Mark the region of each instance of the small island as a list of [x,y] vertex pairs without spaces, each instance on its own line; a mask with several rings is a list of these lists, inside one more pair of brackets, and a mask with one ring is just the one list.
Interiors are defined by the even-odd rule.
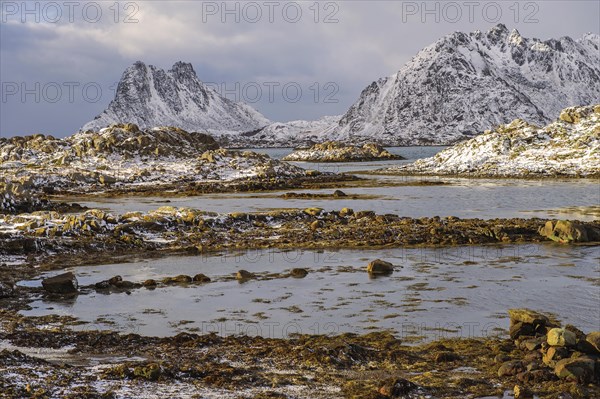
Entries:
[[400,160],[405,158],[398,155],[392,154],[381,146],[375,143],[366,143],[361,146],[357,145],[348,144],[336,141],[328,141],[323,143],[317,144],[305,149],[298,149],[281,159],[285,161],[327,162],[357,162],[387,160]]

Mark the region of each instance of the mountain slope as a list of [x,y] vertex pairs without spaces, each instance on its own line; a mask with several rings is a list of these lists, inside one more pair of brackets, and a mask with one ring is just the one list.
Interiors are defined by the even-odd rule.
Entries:
[[156,126],[174,126],[191,131],[201,130],[216,133],[230,131],[246,131],[258,129],[267,125],[271,122],[257,111],[245,104],[235,102],[221,96],[214,90],[203,84],[198,78],[191,64],[180,62],[175,63],[171,70],[165,71],[139,61],[125,70],[117,87],[115,98],[104,111],[93,120],[83,126],[82,130],[98,130],[112,124],[121,123],[134,123],[143,128],[150,128]]
[[346,113],[328,139],[343,140],[360,140],[362,135],[389,144],[445,144],[467,138],[482,131],[518,118],[537,124],[546,124],[565,107],[577,105],[587,105],[600,102],[600,74],[599,35],[589,34],[576,41],[568,37],[544,41],[524,38],[515,29],[510,33],[502,23],[485,33],[478,31],[467,34],[458,32],[446,36],[421,51],[394,75],[380,79],[364,89],[358,100]]

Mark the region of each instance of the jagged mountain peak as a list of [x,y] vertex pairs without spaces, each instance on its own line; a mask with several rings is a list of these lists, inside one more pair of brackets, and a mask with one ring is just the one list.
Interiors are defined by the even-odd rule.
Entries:
[[105,111],[83,126],[81,130],[97,130],[110,125],[120,123],[134,123],[143,128],[150,128],[154,126],[175,126],[190,131],[208,131],[212,133],[239,132],[251,131],[268,125],[270,121],[257,111],[245,104],[235,102],[223,97],[213,89],[205,85],[198,77],[191,63],[178,61],[167,71],[141,61],[137,61],[125,70],[118,84],[115,96]]
[[365,88],[357,101],[340,120],[329,139],[360,139],[366,136],[387,144],[444,144],[464,139],[517,118],[521,118],[535,124],[544,125],[563,108],[576,105],[585,105],[600,102],[600,59],[597,34],[589,34],[578,40],[567,37],[542,41],[524,37],[516,29],[510,30],[503,24],[497,24],[486,32],[476,31],[469,33],[455,32],[445,36],[423,49],[393,75],[377,80]]

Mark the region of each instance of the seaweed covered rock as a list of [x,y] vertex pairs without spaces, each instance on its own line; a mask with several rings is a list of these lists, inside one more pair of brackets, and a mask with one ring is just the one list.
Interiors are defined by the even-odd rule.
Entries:
[[559,220],[555,222],[549,221],[542,227],[539,230],[540,235],[560,243],[581,242],[600,241],[600,230],[591,226],[586,226],[576,222]]

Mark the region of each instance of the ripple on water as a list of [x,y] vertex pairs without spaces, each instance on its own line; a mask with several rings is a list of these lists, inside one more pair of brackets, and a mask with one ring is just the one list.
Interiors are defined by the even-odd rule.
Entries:
[[[440,249],[405,249],[314,251],[278,251],[270,250],[222,254],[218,256],[172,257],[121,264],[73,268],[81,285],[88,285],[120,274],[125,280],[136,281],[175,275],[203,273],[212,278],[212,284],[160,287],[150,290],[144,288],[125,293],[106,294],[93,291],[68,301],[50,302],[38,298],[25,315],[61,314],[74,316],[90,323],[83,328],[101,329],[112,328],[125,332],[164,336],[186,331],[200,333],[215,332],[225,335],[241,334],[283,337],[296,333],[363,333],[373,329],[389,330],[408,339],[430,339],[490,335],[507,328],[506,309],[525,306],[541,311],[554,313],[561,319],[585,330],[599,330],[600,320],[589,311],[598,304],[598,258],[600,247],[578,246],[560,247],[559,256],[555,256],[556,245],[469,247],[467,251]],[[241,284],[231,277],[241,268],[264,277],[273,272],[288,271],[295,267],[305,267],[311,272],[303,279],[285,278],[251,280]],[[386,259],[397,266],[394,275],[372,279],[364,270],[367,259]],[[20,282],[29,286],[40,286],[40,280]],[[435,273],[422,267],[424,263],[436,265]],[[565,257],[569,257],[574,266],[562,266]],[[464,264],[465,256],[476,264]],[[498,267],[495,263],[499,258],[505,267]]]

